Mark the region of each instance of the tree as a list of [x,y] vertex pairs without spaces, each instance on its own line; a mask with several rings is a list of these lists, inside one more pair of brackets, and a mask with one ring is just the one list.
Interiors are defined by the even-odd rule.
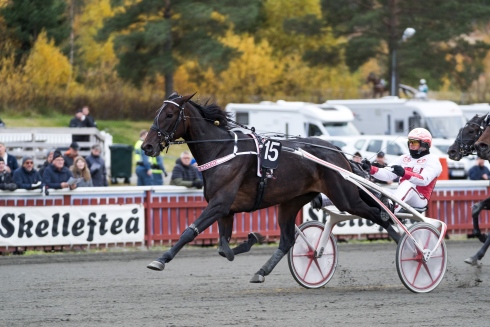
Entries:
[[[475,29],[475,24],[488,20],[490,9],[488,1],[472,0],[465,1],[453,0],[435,0],[431,1],[419,0],[406,1],[396,0],[348,0],[342,1],[322,0],[323,15],[324,23],[330,26],[337,36],[344,36],[348,38],[345,49],[346,61],[352,71],[357,69],[371,58],[379,57],[384,61],[385,65],[390,67],[389,71],[390,77],[392,72],[391,61],[393,52],[397,51],[397,81],[402,80],[406,83],[418,83],[419,78],[425,78],[434,86],[438,86],[443,77],[456,68],[456,60],[447,60],[447,56],[453,57],[459,53],[465,57],[481,53],[476,49],[486,46],[481,43],[474,43],[466,36]],[[402,35],[407,26],[416,29],[416,34],[405,44],[401,44]]]
[[99,33],[99,40],[107,40],[112,33],[117,33],[114,39],[114,47],[119,59],[117,70],[122,78],[132,81],[135,85],[139,85],[147,78],[153,78],[159,73],[163,75],[165,80],[165,92],[167,96],[173,91],[173,77],[174,73],[183,60],[196,60],[204,67],[211,67],[218,72],[222,71],[227,68],[229,61],[237,55],[237,50],[224,45],[217,40],[229,29],[233,28],[238,31],[253,31],[260,16],[260,0],[237,2],[233,0],[182,0],[173,2],[169,0],[142,0],[126,6],[122,10],[118,10],[114,17],[108,18]]
[[66,4],[64,0],[45,0],[41,1],[35,0],[12,0],[4,7],[0,9],[0,14],[4,17],[7,27],[11,32],[20,45],[17,51],[16,58],[17,65],[24,56],[28,55],[43,28],[47,33],[48,38],[53,40],[58,47],[68,36],[70,32],[66,14]]

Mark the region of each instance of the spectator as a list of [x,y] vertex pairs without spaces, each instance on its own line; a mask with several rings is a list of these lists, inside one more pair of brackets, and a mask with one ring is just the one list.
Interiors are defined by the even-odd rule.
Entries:
[[16,158],[14,156],[10,155],[6,152],[6,148],[4,144],[5,143],[0,143],[0,158],[1,156],[6,164],[5,170],[6,169],[9,173],[13,174],[13,172],[19,168],[18,162]]
[[[372,166],[379,167],[377,168],[382,168],[387,167],[387,164],[385,158],[385,153],[381,151],[377,153],[376,161],[372,162]],[[376,177],[371,176],[371,181],[380,184],[388,184],[386,185],[392,184],[393,181],[391,180],[385,181],[374,178]]]
[[357,163],[361,163],[362,159],[362,155],[358,152],[354,153],[354,154],[352,158],[353,161]]
[[[74,128],[80,128],[87,127],[87,125],[85,121],[85,117],[82,111],[82,109],[78,109],[75,114],[75,115],[71,120],[69,124],[69,127]],[[77,135],[73,134],[72,137],[72,142],[89,142],[90,135]]]
[[45,169],[43,178],[46,186],[53,189],[61,189],[65,188],[74,189],[78,186],[75,184],[68,184],[69,179],[73,176],[71,172],[68,168],[64,166],[64,159],[60,151],[56,150],[53,155],[53,159],[51,164]]
[[0,157],[0,190],[4,190],[13,191],[17,189],[17,185],[13,182],[12,174],[6,170],[6,166],[3,157]]
[[94,117],[89,114],[89,108],[88,106],[84,106],[82,109],[82,114],[84,115],[85,119],[84,118],[85,126],[83,127],[97,127],[97,123],[95,121]]
[[22,158],[22,166],[15,171],[13,175],[13,179],[19,188],[30,190],[41,188],[44,186],[41,175],[39,173],[35,168],[34,170],[34,164],[33,157],[27,155]]
[[92,177],[91,176],[90,171],[87,164],[85,160],[82,156],[77,156],[74,161],[74,164],[70,167],[70,171],[72,172],[74,178],[79,179],[77,178],[82,178],[82,180],[77,183],[77,187],[93,187]]
[[153,183],[155,185],[164,185],[164,181],[162,175],[163,173],[166,178],[168,174],[163,163],[163,160],[161,156],[156,156],[158,157],[150,157],[151,167],[152,171]]
[[490,170],[484,165],[485,163],[484,159],[482,159],[479,157],[477,157],[475,165],[469,171],[469,179],[472,180],[488,180],[490,175]]
[[53,159],[53,156],[55,149],[49,149],[47,153],[47,157],[45,162],[43,164],[39,169],[39,173],[43,178],[44,171],[46,168],[46,167],[50,165]]
[[73,164],[74,160],[78,155],[79,146],[77,142],[72,142],[70,145],[69,149],[67,150],[63,156],[64,162],[65,167],[70,168]]
[[91,147],[91,153],[86,159],[87,164],[89,168],[92,179],[93,187],[99,187],[108,186],[107,173],[104,159],[101,156],[101,146],[98,144],[96,144]]
[[171,181],[171,185],[184,186],[189,187],[195,187],[199,189],[203,187],[203,180],[199,176],[199,171],[195,166],[191,165],[191,161],[192,157],[190,151],[182,151],[180,158],[176,160],[176,164],[172,172]]
[[428,93],[428,91],[429,89],[425,79],[421,79],[420,82],[418,89],[419,91],[424,93]]
[[2,119],[0,119],[0,128],[5,128],[6,126]]
[[141,146],[145,139],[148,133],[146,130],[140,130],[140,139],[135,143],[134,148],[134,159],[136,163],[137,186],[141,186],[150,185],[154,185],[153,176],[152,169],[151,171],[150,157],[147,156],[141,148]]

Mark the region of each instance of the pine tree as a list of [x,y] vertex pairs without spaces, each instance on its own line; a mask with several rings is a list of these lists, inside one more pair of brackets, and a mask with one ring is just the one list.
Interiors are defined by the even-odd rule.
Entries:
[[18,64],[29,53],[43,29],[47,32],[47,36],[55,41],[55,45],[59,46],[62,42],[66,40],[70,32],[69,26],[66,14],[66,4],[64,0],[12,0],[5,7],[0,10],[0,14],[4,19],[7,27],[11,32],[16,40],[20,45],[16,54],[16,63]]
[[238,31],[253,31],[260,16],[260,0],[241,1],[227,0],[182,0],[178,1],[164,0],[141,0],[125,7],[114,16],[106,20],[104,26],[99,33],[99,40],[107,40],[111,33],[117,33],[114,39],[114,47],[119,59],[119,63],[117,67],[118,73],[121,77],[139,86],[144,79],[153,77],[158,73],[163,74],[165,81],[165,93],[169,96],[173,91],[173,75],[182,60],[196,60],[204,67],[211,67],[218,72],[222,71],[227,68],[229,61],[236,56],[237,51],[220,43],[217,38],[224,35],[228,29],[233,28]]

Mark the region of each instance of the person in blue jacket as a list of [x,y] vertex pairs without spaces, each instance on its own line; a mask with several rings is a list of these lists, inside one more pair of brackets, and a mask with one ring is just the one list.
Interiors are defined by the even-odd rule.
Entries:
[[43,183],[42,178],[38,171],[34,168],[34,164],[33,157],[27,155],[22,158],[22,166],[15,170],[13,174],[13,181],[17,184],[18,188],[30,190],[41,188],[44,186]]
[[485,165],[485,161],[477,156],[475,167],[474,165],[469,171],[469,179],[474,180],[488,180],[490,176],[490,171]]
[[68,182],[73,175],[71,171],[64,165],[64,159],[60,151],[56,150],[53,155],[53,159],[50,165],[45,169],[43,177],[45,185],[49,188],[56,189],[61,189],[68,188],[73,190],[77,187],[76,182],[70,185]]

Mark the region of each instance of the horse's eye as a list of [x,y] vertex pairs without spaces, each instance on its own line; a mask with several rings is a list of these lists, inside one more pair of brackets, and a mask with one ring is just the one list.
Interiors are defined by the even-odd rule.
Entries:
[[168,118],[172,118],[173,116],[173,114],[172,113],[168,113],[166,117]]

